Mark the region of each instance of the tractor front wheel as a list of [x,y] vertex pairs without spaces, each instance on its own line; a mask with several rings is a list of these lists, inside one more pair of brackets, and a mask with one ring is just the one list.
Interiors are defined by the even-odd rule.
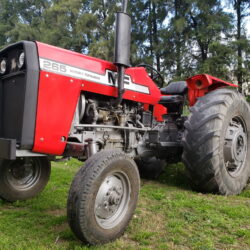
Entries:
[[48,181],[50,176],[51,168],[50,161],[45,157],[28,157],[24,158],[19,158],[15,160],[0,160],[0,197],[10,202],[13,202],[19,200],[24,200],[32,198],[42,191],[46,185]]
[[101,244],[114,240],[122,235],[132,217],[137,204],[140,182],[139,175],[136,164],[130,157],[119,151],[102,151],[90,157],[76,175],[72,183],[69,193],[67,211],[69,224],[72,230],[81,241],[94,245]]
[[185,131],[183,145],[184,146],[183,161],[186,166],[187,171],[190,178],[192,186],[196,191],[217,193],[225,195],[230,195],[239,194],[247,184],[248,179],[250,175],[250,168],[249,164],[250,158],[250,107],[241,94],[229,89],[220,89],[211,92],[203,97],[199,98],[197,102],[191,109],[191,114],[185,124]]

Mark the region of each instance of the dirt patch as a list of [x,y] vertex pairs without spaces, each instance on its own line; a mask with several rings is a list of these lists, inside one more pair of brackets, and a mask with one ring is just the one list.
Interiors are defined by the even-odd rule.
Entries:
[[24,207],[17,207],[9,205],[5,205],[1,207],[1,211],[0,212],[9,211],[9,210],[18,211],[24,211],[28,209]]
[[53,229],[55,232],[60,233],[66,231],[69,227],[68,223],[66,222],[63,223],[55,226],[54,225]]
[[50,215],[58,217],[66,215],[66,209],[56,209],[54,210],[47,210],[46,213]]
[[128,250],[129,249],[139,249],[140,244],[136,241],[130,238],[128,234],[126,232],[119,240],[121,243],[121,247],[122,249],[124,246],[125,249],[129,246]]

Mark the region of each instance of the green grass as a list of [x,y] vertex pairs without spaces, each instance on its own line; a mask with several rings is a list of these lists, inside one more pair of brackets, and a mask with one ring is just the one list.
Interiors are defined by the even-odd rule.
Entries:
[[53,164],[51,180],[42,194],[35,199],[11,204],[0,200],[0,249],[89,249],[202,249],[250,249],[250,188],[248,187],[241,195],[226,197],[214,195],[197,193],[191,191],[187,182],[182,164],[171,165],[161,177],[159,181],[150,181],[142,180],[141,185],[140,199],[133,219],[123,237],[104,246],[96,247],[89,247],[78,241],[68,227],[66,215],[66,204],[68,189],[75,173],[81,164],[74,159],[69,162]]

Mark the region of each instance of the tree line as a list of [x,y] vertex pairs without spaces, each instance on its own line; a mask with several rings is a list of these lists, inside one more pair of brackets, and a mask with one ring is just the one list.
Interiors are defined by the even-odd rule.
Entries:
[[[184,79],[189,76],[200,73],[206,73],[241,84],[245,82],[250,82],[250,40],[247,34],[247,18],[250,14],[250,0],[245,0],[131,0],[129,9],[132,17],[132,35],[131,62],[133,66],[143,62],[153,65],[169,80],[178,79]],[[112,61],[114,46],[114,32],[115,12],[120,10],[120,1],[106,0],[0,0],[0,48],[20,40],[37,40],[89,55]]]

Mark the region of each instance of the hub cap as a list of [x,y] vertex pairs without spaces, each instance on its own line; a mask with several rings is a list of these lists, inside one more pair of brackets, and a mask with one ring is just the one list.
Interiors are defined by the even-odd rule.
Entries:
[[107,176],[101,185],[98,191],[95,202],[95,217],[97,222],[102,228],[107,229],[113,228],[119,224],[127,213],[130,196],[130,183],[128,178],[126,174],[122,172],[116,172],[111,175]]
[[248,148],[247,145],[247,138],[246,129],[243,121],[242,118],[238,117],[234,117],[230,123],[226,132],[226,134],[224,146],[224,152],[225,166],[227,171],[232,177],[236,177],[244,166],[246,156]]
[[38,164],[35,160],[31,159],[19,159],[10,163],[9,167],[7,170],[6,180],[12,187],[18,190],[26,190],[30,188],[36,184],[40,177],[41,173],[40,164]]

